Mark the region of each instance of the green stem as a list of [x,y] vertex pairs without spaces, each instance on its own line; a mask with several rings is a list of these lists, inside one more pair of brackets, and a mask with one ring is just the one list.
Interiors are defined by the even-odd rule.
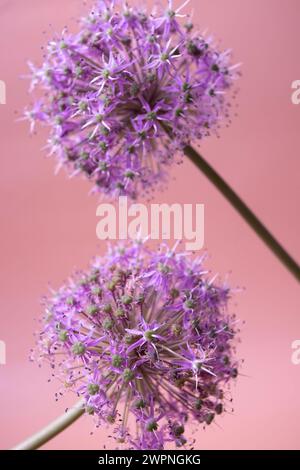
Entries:
[[81,417],[85,410],[84,406],[84,402],[85,401],[81,400],[77,403],[65,413],[49,424],[44,428],[32,436],[28,438],[10,450],[35,450],[39,448],[65,429],[73,423],[80,417]]
[[225,181],[204,159],[192,146],[185,146],[184,151],[185,155],[203,172],[210,181],[230,203],[238,212],[267,246],[298,281],[300,281],[300,268],[297,263],[274,237],[270,232]]

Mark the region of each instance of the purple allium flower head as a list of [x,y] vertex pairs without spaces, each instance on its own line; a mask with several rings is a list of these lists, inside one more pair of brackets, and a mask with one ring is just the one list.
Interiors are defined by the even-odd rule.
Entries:
[[25,112],[33,127],[35,122],[39,121],[52,128],[48,145],[50,153],[57,154],[59,166],[68,166],[71,175],[82,173],[94,182],[93,189],[112,195],[121,194],[135,197],[141,189],[145,192],[165,178],[167,165],[175,160],[175,153],[191,142],[198,141],[217,129],[222,119],[228,117],[229,105],[226,94],[237,74],[236,67],[230,65],[230,51],[220,52],[211,38],[194,31],[191,21],[181,20],[182,7],[174,11],[171,0],[165,10],[149,14],[141,7],[129,7],[126,3],[119,5],[118,1],[98,1],[94,9],[82,22],[82,29],[76,34],[69,34],[66,29],[61,36],[49,42],[43,66],[38,68],[31,64],[32,76],[32,89],[37,86],[45,92],[32,109]]
[[42,330],[38,336],[37,356],[40,360],[49,360],[54,375],[60,379],[63,385],[62,390],[71,389],[85,399],[86,412],[94,416],[97,424],[110,423],[117,446],[124,444],[127,448],[150,449],[160,449],[173,444],[180,447],[190,443],[185,435],[192,427],[192,423],[211,424],[215,417],[229,409],[228,387],[238,373],[238,363],[234,356],[234,338],[237,332],[235,316],[226,312],[231,290],[225,285],[216,284],[203,269],[201,258],[193,259],[188,255],[171,250],[163,245],[156,251],[150,251],[142,242],[133,242],[124,246],[119,245],[110,249],[105,257],[93,261],[87,273],[79,272],[49,299],[45,300],[45,315],[42,321]]

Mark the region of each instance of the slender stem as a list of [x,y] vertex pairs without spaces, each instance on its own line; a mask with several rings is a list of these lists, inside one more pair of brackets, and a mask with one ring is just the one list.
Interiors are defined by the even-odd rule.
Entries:
[[14,447],[10,450],[35,450],[39,448],[65,429],[78,419],[80,417],[81,417],[85,410],[84,406],[84,402],[85,401],[81,400],[65,413],[49,424],[44,428],[35,434]]
[[192,146],[185,146],[184,151],[185,155],[205,174],[210,181],[222,194],[231,204],[264,242],[296,279],[300,282],[300,268],[298,264],[280,244],[241,199],[224,180],[204,159]]

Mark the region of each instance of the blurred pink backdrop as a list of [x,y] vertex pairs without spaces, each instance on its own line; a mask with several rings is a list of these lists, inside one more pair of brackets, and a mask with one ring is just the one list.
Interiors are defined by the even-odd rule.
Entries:
[[[85,267],[92,255],[105,251],[105,243],[97,241],[95,232],[97,197],[88,196],[89,183],[80,179],[68,180],[63,172],[54,177],[54,159],[46,159],[43,148],[47,133],[39,130],[38,136],[29,136],[27,123],[16,123],[17,116],[32,98],[27,94],[28,82],[19,78],[27,72],[26,60],[41,61],[42,46],[51,31],[61,31],[65,24],[75,26],[75,19],[86,11],[81,0],[0,0],[0,78],[7,84],[7,105],[0,105],[1,161],[1,221],[0,338],[7,344],[7,364],[0,366],[0,448],[7,448],[35,431],[62,412],[73,400],[73,396],[55,404],[54,393],[59,385],[55,382],[47,383],[50,373],[47,367],[40,369],[28,361],[29,350],[34,344],[32,333],[38,327],[34,319],[40,315],[40,297],[47,292],[49,280],[56,288],[77,267]],[[229,205],[188,160],[182,167],[174,169],[167,191],[155,194],[155,202],[205,203],[205,246],[210,254],[207,266],[223,275],[229,272],[231,285],[245,287],[245,291],[236,295],[232,307],[244,324],[237,354],[246,360],[241,375],[232,391],[234,412],[223,417],[205,431],[198,429],[196,449],[299,449],[300,421],[300,366],[293,365],[291,343],[300,337],[299,292],[297,283],[263,245]],[[243,78],[239,82],[238,113],[229,129],[222,129],[221,139],[211,138],[201,145],[203,154],[243,197],[296,259],[300,259],[299,232],[299,193],[300,107],[291,104],[291,82],[300,78],[299,51],[300,32],[299,27],[300,4],[298,0],[192,0],[186,10],[194,9],[194,20],[203,30],[208,28],[225,48],[233,48],[235,62],[242,62]],[[90,435],[93,425],[91,418],[85,417],[44,447],[50,449],[95,449],[114,445],[107,439],[105,429]]]

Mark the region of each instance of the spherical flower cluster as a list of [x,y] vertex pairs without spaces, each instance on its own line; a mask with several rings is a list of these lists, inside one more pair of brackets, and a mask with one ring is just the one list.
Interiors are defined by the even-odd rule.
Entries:
[[216,416],[228,410],[228,386],[238,373],[238,364],[234,357],[235,317],[226,312],[231,290],[225,285],[217,285],[204,270],[200,258],[192,259],[189,255],[171,250],[164,245],[152,252],[142,242],[134,242],[125,246],[119,245],[110,249],[104,258],[95,259],[87,273],[79,272],[46,302],[45,314],[38,338],[38,357],[50,362],[54,374],[62,381],[63,389],[71,389],[84,399],[86,412],[94,416],[97,424],[109,423],[118,446],[123,445],[135,449],[162,449],[170,445],[183,446],[191,444],[185,435],[188,421],[210,425]]
[[225,94],[236,77],[236,67],[230,65],[230,51],[219,52],[211,37],[206,37],[195,31],[189,19],[181,24],[182,8],[173,9],[171,0],[166,11],[149,14],[140,7],[130,7],[126,4],[118,5],[118,1],[101,0],[83,21],[81,31],[76,34],[69,34],[66,29],[61,36],[49,42],[43,65],[40,69],[31,64],[33,89],[37,86],[45,93],[25,115],[30,119],[33,128],[36,121],[40,121],[52,129],[48,144],[50,153],[56,153],[59,164],[68,167],[71,175],[83,173],[94,182],[93,189],[114,196],[119,194],[128,195],[134,198],[141,190],[146,191],[165,179],[167,165],[175,161],[175,152],[190,143],[201,139],[217,129],[222,119],[228,117],[228,103]]

